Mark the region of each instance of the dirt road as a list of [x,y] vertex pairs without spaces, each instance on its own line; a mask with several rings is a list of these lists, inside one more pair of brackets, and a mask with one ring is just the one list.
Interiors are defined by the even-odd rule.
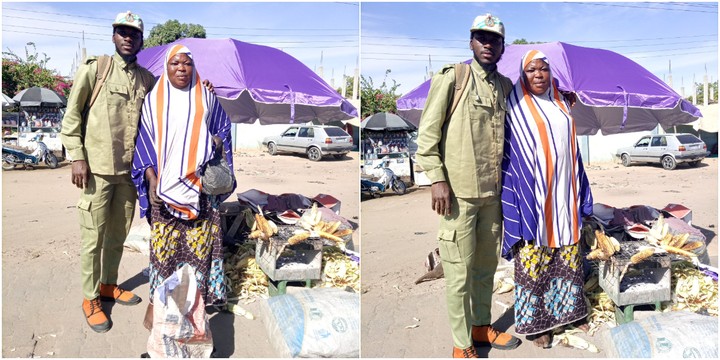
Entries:
[[[145,351],[148,333],[142,325],[146,302],[133,306],[102,304],[113,322],[113,328],[107,333],[97,334],[88,327],[81,312],[82,293],[80,288],[79,243],[79,227],[76,206],[80,191],[70,183],[70,166],[66,163],[54,170],[42,167],[32,171],[14,170],[2,172],[2,357],[114,357],[135,358]],[[311,162],[303,157],[290,155],[270,156],[259,151],[237,152],[234,159],[239,192],[256,189],[272,194],[296,193],[311,197],[320,193],[329,194],[342,201],[341,214],[356,227],[359,222],[359,195],[358,156],[355,152],[341,161],[329,158],[319,162]],[[244,307],[257,317],[253,321],[226,313],[213,314],[210,320],[218,355],[225,357],[278,357],[268,340],[258,301]],[[148,259],[140,253],[125,251],[120,270],[120,283],[146,299],[149,291],[148,278],[142,275],[142,270],[148,266]],[[354,244],[359,248],[359,234],[357,230],[353,235]]]
[[[431,209],[429,188],[413,188],[409,194],[398,196],[389,194],[382,198],[362,201],[362,218],[361,235],[363,240],[362,357],[448,357],[452,351],[452,340],[445,308],[444,279],[414,285],[414,281],[425,273],[424,260],[428,253],[436,247],[438,219]],[[717,159],[706,159],[697,169],[679,165],[676,170],[667,171],[658,166],[636,165],[626,168],[614,163],[593,164],[586,167],[595,201],[618,208],[641,204],[661,209],[670,203],[683,204],[693,211],[692,224],[705,234],[712,266],[718,264],[717,242],[718,202]],[[526,341],[519,348],[512,351],[491,350],[488,357],[604,357],[585,351],[565,348],[539,349]],[[493,298],[499,302],[493,304],[493,319],[499,319],[495,326],[513,331],[512,292]],[[482,358],[489,353],[486,348],[478,351]],[[416,328],[406,329],[409,325],[420,325]]]

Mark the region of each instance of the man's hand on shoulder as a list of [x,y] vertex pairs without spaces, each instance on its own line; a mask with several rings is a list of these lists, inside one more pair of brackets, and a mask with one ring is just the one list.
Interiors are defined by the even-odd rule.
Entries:
[[72,172],[71,179],[72,183],[78,187],[78,188],[83,189],[88,186],[89,170],[86,160],[76,160],[72,162]]
[[444,181],[440,181],[432,184],[431,189],[432,204],[432,208],[438,215],[445,216],[451,215],[451,208],[450,189],[448,184]]

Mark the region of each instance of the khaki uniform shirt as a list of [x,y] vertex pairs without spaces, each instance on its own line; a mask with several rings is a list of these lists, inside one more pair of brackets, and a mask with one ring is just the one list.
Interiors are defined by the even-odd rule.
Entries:
[[506,77],[496,71],[486,72],[474,58],[471,64],[472,73],[458,105],[451,117],[446,121],[447,108],[452,104],[455,81],[454,65],[447,65],[433,77],[420,123],[416,160],[432,182],[447,181],[454,196],[464,198],[481,198],[500,195],[500,179],[504,140],[504,121],[506,109],[506,97],[512,89],[512,82]]
[[141,109],[145,96],[155,83],[154,75],[134,62],[126,63],[116,52],[112,57],[112,64],[104,83],[93,105],[84,117],[84,111],[90,100],[96,81],[96,75],[98,71],[97,57],[89,57],[77,71],[67,104],[67,108],[62,122],[61,139],[72,160],[86,160],[92,173],[102,175],[118,175],[130,173],[131,169]]

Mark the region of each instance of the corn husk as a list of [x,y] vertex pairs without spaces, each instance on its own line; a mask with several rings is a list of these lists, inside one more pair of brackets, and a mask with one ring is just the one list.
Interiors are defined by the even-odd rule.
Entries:
[[355,262],[347,255],[339,249],[335,247],[325,247],[323,251],[322,260],[322,271],[320,287],[332,287],[344,289],[349,286],[356,292],[360,292],[360,273],[359,264]]
[[226,284],[228,289],[228,298],[234,298],[247,302],[251,302],[258,298],[268,298],[268,277],[260,268],[255,260],[254,244],[241,245],[235,253],[230,253],[226,252],[224,260],[224,268]]
[[685,261],[681,261],[672,263],[671,272],[671,285],[674,301],[664,310],[686,310],[696,312],[704,310],[709,314],[714,316],[718,316],[718,284],[712,279],[708,277],[689,262]]

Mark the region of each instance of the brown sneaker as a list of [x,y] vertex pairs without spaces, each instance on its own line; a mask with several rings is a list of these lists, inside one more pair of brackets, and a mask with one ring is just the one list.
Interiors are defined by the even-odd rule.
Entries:
[[83,312],[86,318],[86,320],[91,329],[99,333],[106,332],[110,329],[111,325],[109,320],[106,316],[101,307],[101,304],[99,298],[94,298],[96,299],[90,300],[84,299],[82,304]]
[[509,334],[501,332],[493,328],[489,325],[485,325],[481,326],[472,326],[472,338],[476,346],[490,346],[493,348],[503,350],[510,350],[516,348],[520,345],[520,340],[517,338]]
[[480,358],[480,356],[478,355],[474,346],[464,349],[460,349],[456,347],[453,347],[453,358]]
[[141,298],[137,296],[131,292],[120,288],[116,285],[112,284],[108,285],[100,283],[100,299],[108,301],[114,301],[117,303],[124,305],[135,305],[141,302]]

